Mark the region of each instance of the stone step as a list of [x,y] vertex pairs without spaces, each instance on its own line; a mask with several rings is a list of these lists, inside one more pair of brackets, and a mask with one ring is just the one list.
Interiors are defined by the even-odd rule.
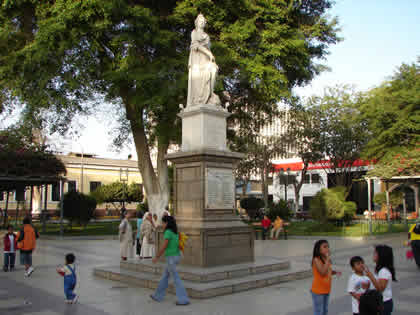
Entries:
[[[253,274],[242,277],[230,279],[215,281],[204,283],[199,283],[187,280],[182,281],[190,297],[196,299],[204,299],[246,291],[295,280],[307,278],[311,276],[311,271],[306,264],[294,264],[291,268],[284,270]],[[156,289],[161,276],[156,274],[144,272],[139,272],[121,268],[120,266],[111,266],[109,267],[99,267],[94,269],[94,275],[103,278],[145,288]],[[171,282],[168,289],[169,293],[175,294],[175,288]]]
[[[290,268],[290,262],[269,257],[257,257],[255,262],[215,267],[204,268],[182,265],[176,266],[181,279],[199,283],[231,279],[250,275],[283,270]],[[153,264],[149,259],[145,260],[133,259],[125,261],[121,261],[120,266],[123,269],[140,272],[151,273],[157,275],[161,275],[165,267],[164,263]]]

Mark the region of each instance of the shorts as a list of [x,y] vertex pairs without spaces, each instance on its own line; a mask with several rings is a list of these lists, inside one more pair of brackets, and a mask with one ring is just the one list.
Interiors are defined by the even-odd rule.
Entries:
[[30,251],[21,251],[20,254],[20,264],[23,265],[27,265],[32,266],[32,252]]

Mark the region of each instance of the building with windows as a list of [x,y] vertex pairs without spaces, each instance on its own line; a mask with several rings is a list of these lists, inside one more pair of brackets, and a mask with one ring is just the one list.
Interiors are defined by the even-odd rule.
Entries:
[[[122,181],[129,184],[134,183],[138,184],[142,187],[142,179],[138,167],[137,161],[128,159],[124,160],[99,158],[92,154],[70,153],[67,155],[57,155],[58,158],[63,161],[67,171],[65,184],[63,189],[64,193],[70,191],[79,191],[88,194],[103,184],[107,184],[118,181]],[[13,212],[18,208],[24,210],[32,209],[32,215],[39,215],[42,210],[46,209],[50,212],[54,212],[58,210],[59,202],[61,198],[60,185],[57,183],[50,185],[46,185],[39,187],[34,187],[33,196],[31,201],[30,190],[23,190],[10,193],[8,204],[9,213]],[[116,214],[118,212],[110,205],[103,204],[97,206],[96,215]],[[4,209],[6,201],[6,193],[0,193],[0,208]],[[127,204],[126,208],[131,209],[135,209],[137,204]]]

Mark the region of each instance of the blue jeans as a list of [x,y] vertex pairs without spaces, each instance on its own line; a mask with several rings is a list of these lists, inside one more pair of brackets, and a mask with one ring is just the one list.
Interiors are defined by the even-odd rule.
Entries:
[[4,267],[5,269],[14,268],[15,264],[15,261],[16,253],[4,253]]
[[329,294],[316,294],[312,292],[311,291],[313,303],[314,315],[326,315],[328,314],[328,310]]
[[189,304],[189,298],[181,280],[176,270],[176,266],[180,260],[180,256],[166,256],[167,265],[164,271],[163,275],[155,292],[153,295],[153,298],[158,301],[162,301],[166,294],[166,290],[168,287],[168,281],[170,276],[172,276],[174,281],[176,292],[177,299],[179,304]]

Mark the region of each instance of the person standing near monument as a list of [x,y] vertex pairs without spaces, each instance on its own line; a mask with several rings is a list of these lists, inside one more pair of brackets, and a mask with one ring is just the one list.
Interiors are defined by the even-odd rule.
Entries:
[[121,259],[125,261],[127,258],[131,258],[133,253],[133,232],[132,227],[129,221],[131,214],[127,211],[123,212],[124,217],[119,226],[120,251]]
[[177,300],[176,305],[186,305],[190,304],[189,298],[182,282],[177,272],[176,267],[180,260],[179,235],[175,219],[171,216],[163,216],[162,221],[164,232],[164,241],[157,255],[153,260],[153,263],[157,263],[160,257],[165,253],[167,264],[162,277],[154,294],[150,296],[155,302],[161,302],[164,298],[166,294],[166,290],[168,287],[169,277],[172,276],[175,285]]
[[143,218],[143,222],[141,226],[140,237],[142,241],[141,249],[140,258],[146,259],[151,258],[155,255],[155,239],[154,235],[155,231],[155,226],[153,220],[152,215],[150,212],[146,212]]

